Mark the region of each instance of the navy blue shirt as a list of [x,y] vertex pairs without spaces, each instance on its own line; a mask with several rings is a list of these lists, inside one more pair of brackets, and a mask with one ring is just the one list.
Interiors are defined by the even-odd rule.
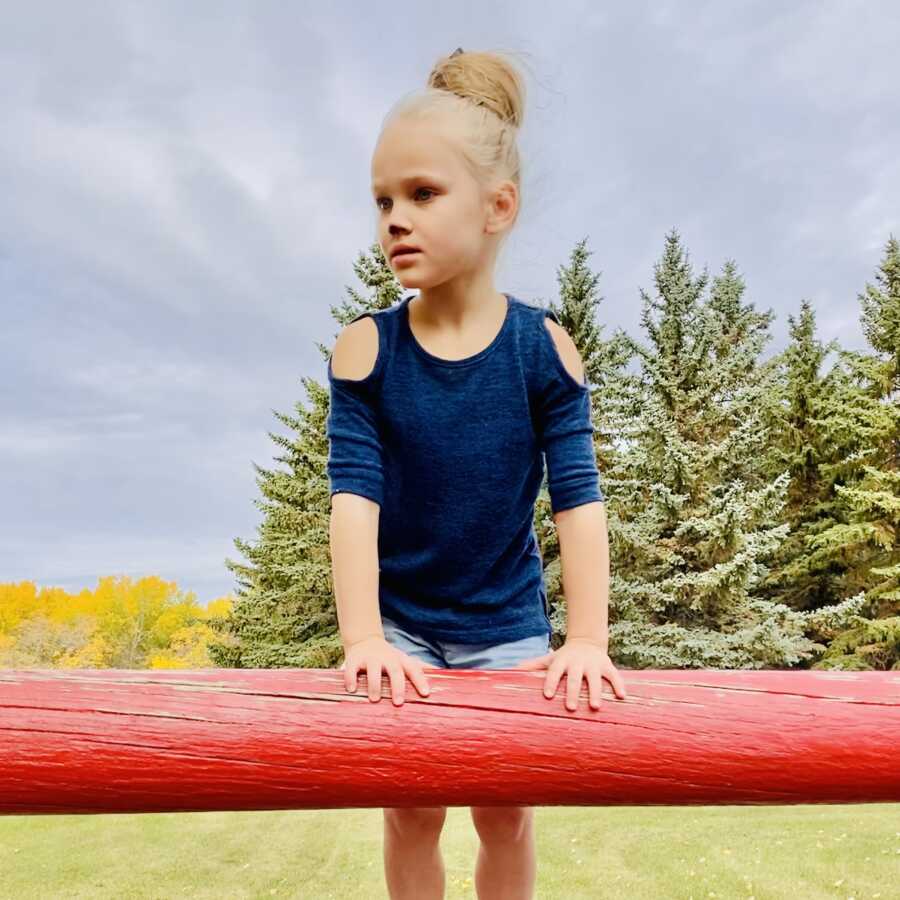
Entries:
[[544,321],[554,313],[506,294],[507,310],[503,326],[488,346],[472,356],[451,361],[430,354],[415,338],[409,325],[408,305],[414,294],[386,309],[360,314],[371,315],[378,329],[379,351],[372,371],[361,380],[335,377],[329,360],[330,409],[326,421],[330,493],[351,492],[380,504],[378,539],[380,612],[404,627],[427,638],[460,643],[500,643],[551,632],[541,556],[533,526],[535,502],[546,470],[552,513],[603,499],[593,447],[589,386],[574,379],[564,365]]

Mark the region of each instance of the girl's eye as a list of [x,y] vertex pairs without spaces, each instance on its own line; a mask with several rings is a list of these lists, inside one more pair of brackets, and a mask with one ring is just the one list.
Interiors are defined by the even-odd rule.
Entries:
[[[436,192],[428,188],[420,187],[414,192],[414,196],[418,195],[420,192],[424,192],[428,194],[435,194]],[[378,198],[376,201],[376,205],[380,210],[385,208],[381,205],[382,201],[388,198]]]

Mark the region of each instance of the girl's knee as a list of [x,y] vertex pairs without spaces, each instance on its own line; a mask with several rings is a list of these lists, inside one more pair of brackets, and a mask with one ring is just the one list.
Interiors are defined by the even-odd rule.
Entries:
[[473,823],[479,836],[483,842],[506,842],[520,840],[528,835],[533,822],[534,809],[530,806],[486,807],[472,806],[471,811]]
[[427,836],[438,837],[442,830],[446,817],[447,807],[442,805],[437,807],[405,807],[383,808],[385,824],[396,832],[406,835],[413,833],[417,836]]

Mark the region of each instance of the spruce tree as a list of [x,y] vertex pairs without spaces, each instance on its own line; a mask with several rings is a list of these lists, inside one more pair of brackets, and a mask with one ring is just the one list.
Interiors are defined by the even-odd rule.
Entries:
[[771,478],[787,470],[790,480],[781,519],[789,524],[791,530],[772,555],[768,575],[756,586],[757,595],[799,610],[815,610],[842,600],[835,575],[844,568],[838,554],[830,549],[811,549],[815,536],[834,524],[837,499],[834,488],[835,478],[826,471],[828,465],[843,457],[845,449],[834,439],[842,434],[829,427],[829,412],[835,392],[834,371],[823,376],[820,371],[829,352],[840,350],[836,340],[825,346],[815,336],[815,314],[810,303],[804,299],[798,319],[789,316],[790,345],[772,360],[777,369],[779,402],[766,406],[766,426],[770,439],[760,471]]
[[829,432],[845,451],[841,458],[821,468],[835,480],[835,521],[809,541],[812,550],[840,558],[843,570],[836,578],[838,592],[863,599],[858,616],[847,631],[836,631],[822,666],[845,669],[900,669],[900,542],[896,536],[900,525],[900,385],[900,245],[891,235],[876,277],[878,285],[866,284],[866,293],[858,295],[862,308],[862,328],[872,352],[842,351],[832,379],[834,387],[827,400]]
[[[329,406],[329,386],[308,377],[300,378],[311,405],[295,404],[295,415],[271,411],[292,433],[289,437],[269,432],[269,437],[284,452],[274,458],[287,469],[265,469],[253,463],[262,499],[253,501],[263,515],[255,543],[235,537],[234,544],[249,562],[226,560],[226,566],[235,573],[240,586],[230,615],[212,623],[227,638],[224,646],[211,648],[211,657],[217,666],[246,668],[293,667],[335,668],[344,655],[333,596],[329,537],[330,498],[326,467],[328,450],[325,427]],[[369,292],[366,296],[349,287],[350,300],[330,309],[341,328],[361,312],[386,308],[396,302],[401,289],[378,244],[357,259],[353,269]],[[332,349],[318,343],[326,361]]]
[[[676,231],[668,234],[662,261],[655,266],[656,299],[643,292],[642,323],[650,344],[630,343],[642,369],[639,379],[626,378],[619,392],[632,397],[619,408],[635,412],[633,420],[608,422],[625,438],[605,475],[610,511],[611,575],[610,647],[614,658],[631,667],[686,667],[753,668],[788,666],[815,656],[823,648],[804,633],[816,625],[806,614],[754,596],[753,590],[767,573],[766,561],[790,530],[779,518],[789,477],[787,471],[772,479],[763,478],[756,466],[770,435],[765,428],[765,410],[776,402],[775,368],[757,360],[771,317],[741,303],[744,286],[731,262],[713,283],[709,301],[702,300],[710,278],[705,270],[696,278]],[[845,621],[852,609],[828,609],[833,620]]]

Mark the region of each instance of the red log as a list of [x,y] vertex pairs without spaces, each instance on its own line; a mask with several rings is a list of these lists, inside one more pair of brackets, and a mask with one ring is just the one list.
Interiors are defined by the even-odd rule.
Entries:
[[422,699],[407,681],[405,704],[394,706],[385,674],[379,703],[369,701],[365,674],[361,672],[356,695],[345,692],[343,672],[331,669],[201,670],[0,670],[0,814],[86,813],[335,808],[398,806],[535,805],[598,806],[900,802],[900,672],[624,670],[628,700],[617,700],[606,682],[600,710],[590,710],[584,683],[576,712],[565,709],[565,676],[552,700],[543,697],[544,671],[428,669],[431,696]]

